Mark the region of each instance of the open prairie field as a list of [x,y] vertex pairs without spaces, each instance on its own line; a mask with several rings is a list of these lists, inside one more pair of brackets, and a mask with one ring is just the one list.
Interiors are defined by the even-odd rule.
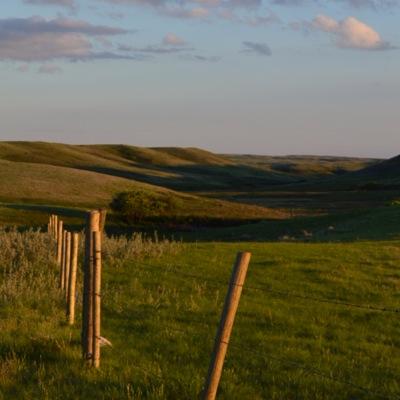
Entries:
[[360,399],[399,398],[399,318],[400,242],[396,240],[352,243],[189,243],[143,240],[139,235],[128,241],[124,238],[104,240],[103,307],[103,334],[113,345],[102,349],[102,368],[97,371],[85,367],[81,361],[79,317],[75,328],[66,325],[62,297],[58,288],[58,270],[54,261],[53,243],[47,234],[2,232],[0,236],[1,300],[0,392],[3,399],[78,399],[93,398],[116,399],[196,399],[203,385],[233,261],[238,250],[251,251],[253,256],[229,348],[218,399]]

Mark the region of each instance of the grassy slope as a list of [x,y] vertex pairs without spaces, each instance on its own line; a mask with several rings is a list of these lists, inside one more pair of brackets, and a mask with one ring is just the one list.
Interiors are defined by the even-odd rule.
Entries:
[[[311,400],[376,399],[378,395],[367,393],[309,372],[312,367],[334,379],[350,381],[371,391],[398,398],[400,394],[398,352],[400,323],[396,315],[316,302],[249,289],[253,287],[268,287],[296,294],[349,302],[397,308],[400,300],[398,260],[400,256],[400,242],[345,244],[190,244],[182,245],[178,254],[164,254],[159,258],[151,256],[141,261],[129,261],[121,266],[112,258],[106,260],[103,279],[103,335],[113,342],[113,348],[104,348],[101,371],[89,371],[80,362],[79,328],[69,328],[64,323],[63,302],[56,289],[56,270],[45,264],[39,264],[28,286],[17,290],[8,304],[2,304],[0,324],[2,335],[0,350],[0,399],[84,399],[88,398],[121,399],[196,399],[206,374],[214,336],[234,255],[240,248],[254,253],[233,333],[221,383],[219,399],[306,399]],[[52,281],[46,292],[41,289],[47,280]],[[190,278],[180,273],[194,274],[200,278]]]
[[116,177],[102,175],[97,173],[70,168],[20,162],[16,162],[0,161],[0,179],[2,183],[0,190],[0,199],[4,202],[21,202],[51,204],[81,207],[92,206],[96,204],[100,206],[108,205],[114,194],[122,191],[131,190],[142,186],[142,184]]
[[[99,207],[108,206],[115,194],[120,192],[138,189],[156,192],[169,190],[166,189],[131,180],[78,169],[39,164],[3,161],[0,160],[0,201],[4,203],[25,204],[29,205],[37,204],[78,208]],[[179,216],[193,216],[197,217],[206,216],[213,218],[251,219],[270,218],[282,218],[286,214],[277,210],[270,210],[266,208],[235,203],[213,199],[205,199],[190,195],[174,192],[169,192],[180,200],[181,205],[178,211]],[[8,211],[0,216],[0,221],[9,223],[18,220],[18,214]],[[44,211],[49,212],[48,208],[44,206]],[[29,220],[24,223],[38,222]],[[40,223],[46,223],[43,217]],[[28,214],[24,218],[31,218]]]
[[282,172],[305,178],[323,176],[336,175],[340,175],[347,172],[360,170],[380,162],[376,159],[343,157],[315,156],[269,156],[247,155],[225,155],[226,158],[234,162],[249,165],[269,171]]
[[297,185],[296,190],[301,191],[314,190],[325,191],[330,190],[343,191],[356,190],[366,184],[372,183],[384,186],[393,185],[399,193],[400,185],[400,156],[398,156],[393,158],[375,163],[359,170],[351,171],[347,174],[340,176],[334,176],[324,179],[320,179],[313,182],[301,183]]
[[[231,190],[265,188],[271,185],[294,183],[306,179],[329,175],[339,171],[350,171],[361,168],[370,164],[372,160],[307,157],[298,157],[280,158],[256,156],[229,156],[217,155],[200,149],[190,148],[145,148],[121,145],[110,145],[76,146],[52,143],[32,142],[0,142],[0,159],[16,162],[25,162],[64,166],[94,171],[110,175],[124,177],[184,191],[213,190]],[[289,164],[288,169],[283,165]]]

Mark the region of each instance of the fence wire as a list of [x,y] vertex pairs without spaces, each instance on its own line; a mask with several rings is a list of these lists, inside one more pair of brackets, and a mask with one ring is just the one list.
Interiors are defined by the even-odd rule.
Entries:
[[[400,400],[400,395],[396,395],[388,394],[371,390],[363,386],[357,384],[351,381],[342,379],[322,371],[317,368],[312,366],[308,366],[302,363],[296,361],[290,360],[275,356],[267,355],[266,357],[269,359],[288,366],[292,366],[297,368],[309,374],[316,376],[347,386],[376,398],[391,400]],[[255,355],[260,356],[260,352],[245,346],[238,345],[233,343],[229,343],[230,347],[238,349]]]
[[[314,296],[305,295],[294,292],[285,291],[263,286],[254,286],[245,284],[243,287],[244,290],[251,290],[274,294],[286,297],[291,297],[314,302],[359,309],[369,311],[400,314],[400,309],[387,307],[364,304],[360,304],[339,300],[325,298]],[[165,273],[171,273],[196,280],[205,282],[215,287],[221,288],[221,284],[227,286],[228,282],[185,272],[169,268],[171,267],[162,267],[150,264],[141,263],[135,262],[135,266],[144,271],[149,273],[149,268],[155,270]],[[186,266],[173,265],[177,267],[185,268]]]

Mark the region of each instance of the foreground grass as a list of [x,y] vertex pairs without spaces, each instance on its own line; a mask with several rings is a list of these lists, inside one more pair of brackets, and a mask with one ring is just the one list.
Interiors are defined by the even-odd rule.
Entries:
[[[103,335],[113,342],[113,348],[104,348],[101,371],[90,370],[81,365],[78,327],[70,328],[64,324],[63,301],[57,289],[57,274],[47,236],[27,231],[25,238],[13,233],[2,236],[0,258],[1,280],[0,305],[0,392],[3,399],[87,399],[195,399],[200,392],[207,369],[214,336],[236,251],[241,249],[251,251],[253,256],[226,363],[219,394],[219,399],[377,399],[379,392],[387,398],[400,398],[399,374],[400,370],[399,336],[400,322],[398,314],[360,309],[301,299],[305,296],[398,309],[400,298],[400,243],[396,241],[340,244],[263,243],[217,243],[185,244],[153,243],[136,238],[134,243],[123,239],[106,241],[103,283]],[[257,287],[296,294],[300,297],[253,289]],[[365,387],[367,391],[337,382],[350,381],[355,385]]]

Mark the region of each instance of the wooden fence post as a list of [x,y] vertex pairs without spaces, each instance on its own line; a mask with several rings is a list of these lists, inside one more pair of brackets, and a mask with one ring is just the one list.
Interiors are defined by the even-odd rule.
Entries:
[[57,237],[57,263],[60,267],[61,266],[62,258],[62,243],[63,221],[61,220],[58,221],[57,232],[58,230]]
[[52,235],[54,234],[53,228],[54,230],[53,221],[54,223],[53,219],[53,215],[50,215],[49,219],[48,228],[48,233]]
[[100,346],[101,324],[101,271],[102,267],[101,246],[102,231],[98,231],[93,233],[94,270],[93,305],[93,358],[93,366],[97,369],[100,365]]
[[52,225],[53,227],[53,231],[52,233],[55,240],[57,240],[58,236],[58,228],[57,230],[58,222],[58,217],[57,215],[53,215],[53,221]]
[[60,287],[63,291],[65,288],[65,271],[66,251],[66,236],[67,231],[65,230],[63,230],[61,235],[62,245],[61,265],[60,270]]
[[215,400],[222,372],[224,362],[230,338],[235,317],[238,307],[251,256],[251,253],[245,252],[243,253],[238,253],[232,273],[230,282],[219,326],[215,340],[214,348],[202,397],[205,400]]
[[107,209],[103,208],[99,210],[100,214],[100,218],[99,227],[100,232],[103,232],[105,228],[106,219],[107,213]]
[[84,278],[83,297],[82,320],[82,350],[83,358],[90,361],[92,357],[93,341],[93,272],[94,268],[93,245],[93,232],[99,231],[100,226],[100,214],[98,210],[88,212],[85,236],[85,257],[83,269]]
[[69,325],[73,325],[75,321],[75,315],[76,293],[76,281],[78,261],[79,239],[79,233],[73,233],[72,236],[71,262],[69,280],[68,289],[67,311],[68,321]]
[[68,299],[69,285],[70,266],[71,260],[71,234],[70,232],[66,232],[66,253],[65,257],[64,274],[64,276],[65,298]]

